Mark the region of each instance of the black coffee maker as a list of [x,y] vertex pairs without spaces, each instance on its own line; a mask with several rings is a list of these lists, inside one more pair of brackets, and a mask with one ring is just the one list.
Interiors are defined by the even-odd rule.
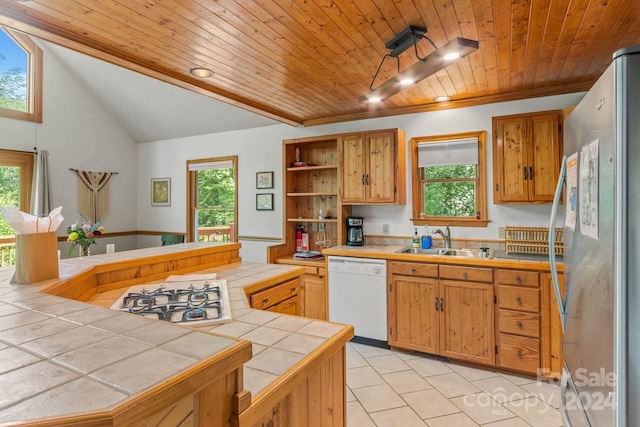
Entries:
[[363,246],[364,242],[363,221],[364,221],[363,217],[348,217],[346,221],[347,225],[346,238],[346,244],[350,246]]

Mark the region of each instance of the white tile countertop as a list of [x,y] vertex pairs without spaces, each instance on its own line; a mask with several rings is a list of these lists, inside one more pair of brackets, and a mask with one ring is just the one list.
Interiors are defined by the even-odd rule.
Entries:
[[[38,286],[9,284],[14,268],[0,268],[0,389],[12,391],[0,393],[0,427],[4,423],[99,409],[108,407],[148,388],[246,339],[252,342],[253,358],[244,365],[244,387],[255,396],[315,351],[330,338],[351,333],[349,326],[247,308],[243,287],[299,271],[299,267],[283,265],[238,262],[201,271],[218,273],[218,278],[227,280],[233,322],[198,329],[176,325],[86,303],[41,293]],[[92,265],[113,261],[116,256],[122,260],[168,252],[167,247],[94,256],[60,262],[60,276],[69,278],[86,269],[86,260]]]

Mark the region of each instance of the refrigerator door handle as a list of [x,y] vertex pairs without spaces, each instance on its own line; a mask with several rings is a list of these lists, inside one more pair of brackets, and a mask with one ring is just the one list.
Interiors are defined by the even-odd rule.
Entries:
[[566,168],[567,160],[566,156],[563,156],[561,167],[551,212],[548,242],[549,248],[550,269],[560,316],[562,329],[564,333],[566,319],[565,304],[560,289],[556,264],[555,243],[555,234],[557,211],[563,187],[566,181]]

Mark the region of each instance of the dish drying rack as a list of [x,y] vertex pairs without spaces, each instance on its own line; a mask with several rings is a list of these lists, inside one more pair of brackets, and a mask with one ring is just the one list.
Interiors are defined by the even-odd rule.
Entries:
[[[549,254],[548,242],[550,229],[546,227],[521,227],[505,226],[505,248],[507,254]],[[560,256],[564,254],[563,233],[563,228],[555,228],[555,254]]]

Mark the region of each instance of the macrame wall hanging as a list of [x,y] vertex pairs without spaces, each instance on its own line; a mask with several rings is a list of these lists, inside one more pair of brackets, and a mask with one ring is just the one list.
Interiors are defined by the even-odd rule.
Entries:
[[75,169],[69,169],[76,173],[78,177],[78,207],[82,216],[94,223],[99,221],[109,213],[109,181],[112,175],[119,173],[117,172],[103,172],[87,171]]

